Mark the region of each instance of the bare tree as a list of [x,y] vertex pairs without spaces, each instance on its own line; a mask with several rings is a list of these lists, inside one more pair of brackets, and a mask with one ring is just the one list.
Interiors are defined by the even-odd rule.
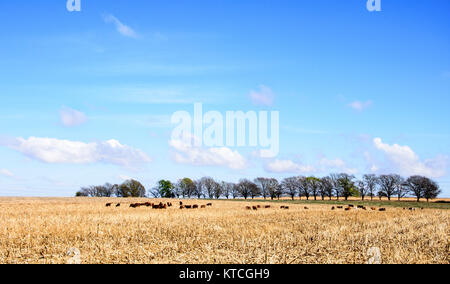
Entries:
[[200,180],[200,184],[203,190],[205,195],[210,199],[213,199],[216,187],[216,183],[214,179],[210,177],[204,177]]
[[397,183],[397,189],[396,189],[398,201],[402,200],[400,199],[406,196],[408,192],[408,190],[406,182],[404,178],[399,176],[399,179]]
[[337,198],[338,201],[339,199],[339,197],[342,196],[343,193],[342,188],[339,182],[340,176],[339,174],[333,173],[329,175],[332,182],[335,194],[335,195]]
[[426,177],[422,176],[411,176],[406,180],[405,186],[409,191],[409,192],[415,196],[418,203],[422,197],[427,199],[427,200],[436,198],[441,192],[438,184],[430,179]]
[[331,178],[327,176],[321,179],[322,186],[321,187],[321,191],[323,191],[324,196],[328,196],[329,198],[329,200],[331,200],[333,195],[333,189],[334,187],[333,182]]
[[424,196],[426,199],[428,203],[430,199],[434,199],[438,197],[441,192],[441,191],[438,184],[434,181],[430,179],[426,178],[424,182],[424,186],[423,190],[424,192]]
[[240,195],[239,190],[239,184],[233,184],[231,194],[232,198],[235,199]]
[[363,202],[368,191],[368,189],[367,189],[365,184],[364,181],[357,181],[357,186],[359,193],[360,196],[362,200]]
[[309,186],[307,178],[303,176],[298,176],[297,179],[298,193],[301,200],[302,196],[305,196],[308,201],[310,196]]
[[223,189],[220,183],[216,182],[214,182],[213,187],[213,194],[216,199],[219,199],[223,192]]
[[269,179],[268,187],[268,191],[269,195],[272,200],[277,196],[277,192],[279,187],[279,183],[277,179],[273,178]]
[[398,185],[401,181],[401,177],[398,175],[391,174],[389,175],[381,175],[378,179],[378,183],[380,186],[379,192],[381,193],[380,196],[386,196],[390,202],[392,196],[397,193]]
[[223,196],[227,199],[229,199],[230,195],[232,195],[232,193],[234,185],[233,183],[226,182],[222,182],[222,192]]
[[254,183],[247,179],[243,179],[238,183],[237,187],[239,194],[246,199],[250,196],[252,195],[252,191],[256,186]]
[[321,183],[320,179],[319,179],[315,177],[309,177],[305,180],[307,180],[307,187],[310,189],[308,190],[313,196],[315,201],[316,200],[319,193]]
[[374,195],[375,197],[376,188],[378,183],[378,179],[376,175],[372,174],[367,174],[363,176],[363,179],[364,185],[367,190],[368,195],[372,198],[370,199],[373,200]]
[[254,180],[254,183],[259,187],[259,191],[260,191],[264,199],[266,199],[269,195],[269,187],[271,180],[272,179],[260,177]]
[[289,195],[292,199],[293,201],[298,191],[298,178],[296,177],[291,177],[289,178],[285,178],[282,182],[282,187],[284,192]]
[[201,199],[205,194],[204,195],[204,191],[203,187],[202,182],[201,180],[198,180],[194,182],[195,186],[194,196],[198,197],[197,198],[197,199]]

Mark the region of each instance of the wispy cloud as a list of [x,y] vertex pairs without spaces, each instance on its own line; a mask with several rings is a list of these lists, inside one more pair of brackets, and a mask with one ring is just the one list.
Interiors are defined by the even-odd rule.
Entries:
[[71,127],[78,126],[87,122],[87,116],[83,113],[77,110],[70,108],[66,107],[62,107],[59,112],[60,114],[60,119],[62,124],[67,127]]
[[273,92],[269,87],[262,85],[261,85],[257,91],[253,90],[250,93],[250,98],[253,104],[260,106],[272,106],[274,102],[275,98],[275,94]]
[[98,162],[118,165],[131,168],[139,166],[143,164],[151,162],[151,159],[142,151],[123,144],[116,140],[110,140],[102,142],[97,142],[87,143],[75,141],[54,139],[55,138],[43,138],[31,137],[27,139],[17,138],[7,146],[23,154],[32,159],[51,164],[89,164]]
[[[422,175],[430,177],[437,178],[445,176],[448,165],[448,157],[444,156],[439,156],[433,159],[421,161],[418,155],[408,146],[403,146],[396,144],[391,145],[384,143],[381,138],[375,138],[373,141],[375,148],[383,153],[390,164],[389,168],[403,175]],[[379,170],[378,165],[373,165],[373,170]]]
[[114,15],[110,14],[106,14],[108,15],[103,15],[103,20],[104,18],[105,23],[111,23],[115,25],[116,27],[117,32],[126,37],[135,38],[137,38],[137,33],[130,27],[124,24],[117,18]]
[[14,178],[15,176],[12,172],[6,169],[0,169],[0,175],[6,177],[10,178]]
[[306,165],[302,165],[291,160],[283,160],[275,159],[265,165],[265,169],[267,172],[276,173],[292,173],[299,174],[312,173],[316,171],[316,170],[317,169],[312,166]]
[[360,101],[355,101],[349,104],[350,107],[359,112],[361,112],[370,107],[373,105],[373,102],[369,100],[369,101],[364,102]]

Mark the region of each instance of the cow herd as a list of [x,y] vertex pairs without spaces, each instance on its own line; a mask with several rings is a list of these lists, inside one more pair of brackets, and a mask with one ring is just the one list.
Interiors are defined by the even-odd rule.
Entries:
[[[343,209],[344,211],[361,210],[367,211],[368,209],[368,208],[362,205],[357,205],[357,206],[350,204],[345,207],[343,206],[333,206],[331,209],[332,211],[340,209]],[[385,212],[386,210],[386,208],[382,208],[370,207],[370,210],[375,211]]]
[[[168,209],[169,207],[173,207],[173,205],[171,202],[163,203],[164,202],[154,203],[146,202],[144,203],[132,203],[128,206],[131,208],[148,207],[148,208],[157,209]],[[212,203],[209,203],[205,205],[196,205],[198,204],[190,205],[185,205],[181,200],[179,203],[180,207],[178,208],[183,209],[199,209],[199,208],[203,209],[208,207],[212,207]],[[111,207],[115,204],[112,203],[106,203],[105,207]],[[116,206],[114,207],[120,207],[121,205],[122,204],[118,203],[114,205]]]
[[[154,209],[167,209],[174,205],[170,202],[165,203],[159,202],[161,203],[154,203],[146,202],[144,203],[133,203],[128,206],[131,208],[148,207]],[[355,210],[363,210],[368,211],[368,208],[362,205],[354,205],[350,204],[346,206],[334,206],[330,209],[333,211],[338,210],[350,211]],[[195,204],[191,205],[185,204],[181,201],[179,203],[179,209],[204,209],[208,207],[212,207],[213,205],[212,203],[208,203],[205,205],[199,205]],[[264,205],[266,206],[258,205],[253,206],[246,206],[245,209],[250,210],[256,211],[262,209],[269,209],[273,207],[270,205]],[[369,209],[373,211],[378,211],[383,212],[387,211],[386,208],[382,208],[370,207]],[[105,207],[113,207],[111,206],[120,207],[122,203],[113,204],[113,203],[107,203]],[[419,210],[418,208],[402,208],[405,210],[414,211]],[[284,210],[288,210],[291,208],[288,206],[280,206],[280,209]],[[309,211],[309,208],[305,206],[304,209]],[[424,210],[424,208],[420,208],[420,210]]]

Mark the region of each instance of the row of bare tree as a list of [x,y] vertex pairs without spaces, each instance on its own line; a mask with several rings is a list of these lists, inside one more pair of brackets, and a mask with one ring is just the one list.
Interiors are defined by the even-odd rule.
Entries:
[[[386,197],[390,200],[394,197],[400,199],[407,196],[414,196],[419,202],[423,197],[428,201],[437,197],[441,192],[438,184],[429,178],[421,176],[412,176],[406,179],[396,174],[383,175],[365,174],[360,181],[352,175],[341,173],[320,178],[312,176],[308,177],[302,176],[288,177],[279,182],[277,179],[260,177],[253,180],[243,179],[237,183],[219,182],[210,177],[204,177],[198,180],[187,178],[182,179],[175,183],[165,180],[159,181],[156,187],[152,188],[147,196],[157,198],[204,198],[215,199],[224,198],[228,199],[245,198],[262,198],[278,199],[283,196],[288,196],[293,199],[297,197],[309,200],[340,198],[346,200],[350,197],[360,197],[361,200]],[[78,192],[76,196],[110,197],[114,196],[121,197],[146,197],[146,191],[142,184],[134,180],[129,180],[120,185],[106,184],[102,186],[94,186],[83,188]]]

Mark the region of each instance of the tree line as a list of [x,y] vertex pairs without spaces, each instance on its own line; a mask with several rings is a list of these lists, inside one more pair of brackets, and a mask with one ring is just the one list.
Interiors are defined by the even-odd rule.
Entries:
[[289,177],[279,181],[274,178],[259,177],[253,180],[243,179],[236,183],[217,181],[210,177],[204,177],[198,180],[187,178],[180,179],[176,183],[166,180],[160,180],[156,186],[147,191],[141,183],[135,180],[128,180],[119,185],[107,183],[105,185],[84,187],[75,194],[79,197],[142,197],[165,198],[186,198],[231,199],[242,198],[247,199],[251,198],[278,199],[284,196],[288,196],[293,200],[297,197],[308,200],[325,200],[334,198],[348,200],[349,197],[358,197],[363,200],[385,197],[389,200],[396,198],[400,199],[407,196],[414,196],[418,202],[422,199],[430,200],[438,197],[441,192],[439,185],[435,181],[423,176],[412,176],[406,179],[396,174],[379,175],[367,174],[358,180],[352,175],[343,173],[333,174],[320,178],[312,176],[308,177],[302,176]]

